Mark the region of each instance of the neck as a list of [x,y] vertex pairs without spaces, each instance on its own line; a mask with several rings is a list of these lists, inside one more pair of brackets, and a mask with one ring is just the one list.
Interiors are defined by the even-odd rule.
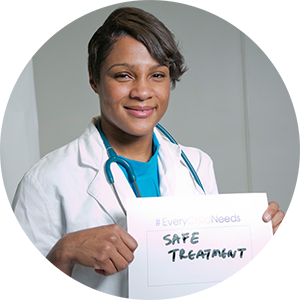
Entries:
[[101,120],[101,128],[104,134],[110,145],[118,155],[122,156],[126,158],[138,161],[145,162],[149,161],[152,156],[153,152],[152,148],[153,142],[153,133],[152,131],[142,136],[135,136],[127,133],[113,126],[106,122]]

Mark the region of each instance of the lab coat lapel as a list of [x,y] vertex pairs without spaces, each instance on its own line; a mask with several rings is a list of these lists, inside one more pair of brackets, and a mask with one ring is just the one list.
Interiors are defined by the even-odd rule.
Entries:
[[[88,188],[88,192],[98,203],[104,212],[106,212],[109,217],[113,220],[113,222],[121,226],[126,230],[126,219],[124,214],[119,204],[115,194],[112,188],[108,183],[105,175],[102,168],[102,170],[99,170],[96,176],[89,186]],[[112,171],[114,175],[115,183],[120,182],[116,186],[119,196],[126,209],[126,201],[125,203],[126,197],[123,191],[127,189],[126,185],[122,186],[123,182],[123,178],[118,174],[118,170],[123,171],[115,164],[110,167],[112,167]],[[127,195],[133,196],[129,192]],[[121,182],[121,188],[119,187]],[[127,183],[128,187],[130,185]]]
[[161,196],[175,196],[177,188],[176,175],[176,171],[177,165],[180,159],[180,150],[178,146],[171,144],[164,140],[164,139],[158,130],[154,129],[157,138],[159,143],[158,162],[159,169],[160,183],[160,190]]
[[161,196],[173,196],[176,192],[176,178],[174,162],[172,161],[168,165],[167,162],[171,160],[163,150],[160,154],[159,152],[158,160],[159,158],[158,164],[159,168],[160,184],[160,190]]
[[197,195],[202,194],[202,190],[200,191],[195,181],[191,175],[189,170],[181,158],[181,150],[180,146],[172,143],[167,140],[155,129],[155,133],[160,144],[159,153],[159,163],[160,185],[161,196],[184,196]]
[[118,194],[126,210],[126,204],[128,200],[129,199],[136,198],[135,194],[130,185],[125,175],[119,166],[116,163],[111,165],[112,173],[114,176],[115,182],[115,186]]
[[[104,170],[104,165],[108,158],[107,152],[98,132],[93,123],[95,123],[95,118],[86,131],[79,140],[79,154],[81,163],[86,165],[95,169],[96,173],[95,177],[90,182],[87,189],[87,193],[95,200],[106,214],[111,218],[113,222],[125,227],[126,227],[125,216],[119,204],[111,186],[108,183]],[[112,173],[114,177],[117,190],[124,205],[126,196],[129,197],[135,197],[121,169],[116,164],[112,164]]]
[[[81,163],[93,168],[96,172],[95,178],[92,178],[87,190],[88,194],[94,198],[103,210],[111,218],[114,223],[124,223],[125,217],[123,212],[112,189],[107,180],[104,170],[104,165],[108,158],[105,147],[94,124],[92,122],[86,131],[79,140],[79,154]],[[160,190],[162,196],[178,196],[195,194],[197,191],[188,170],[181,162],[181,151],[180,146],[171,143],[165,140],[159,132],[155,129],[155,133],[160,145],[159,147],[158,160],[160,180]],[[117,164],[112,164],[111,167],[114,178],[117,191],[122,202],[126,210],[126,201],[130,198],[135,198],[135,195],[130,186],[123,172]]]

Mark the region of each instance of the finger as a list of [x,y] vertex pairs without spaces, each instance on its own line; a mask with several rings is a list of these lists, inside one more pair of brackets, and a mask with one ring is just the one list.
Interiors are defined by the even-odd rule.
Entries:
[[120,237],[123,243],[133,252],[135,251],[138,246],[138,244],[134,238],[125,231],[123,231],[120,235]]
[[104,276],[108,276],[108,275],[104,269],[95,269],[95,272],[100,275]]
[[107,239],[107,242],[109,242],[109,245],[107,245],[106,253],[110,253],[109,255],[115,263],[115,259],[118,259],[118,255],[120,255],[128,262],[126,263],[130,263],[132,262],[134,257],[132,252],[136,249],[137,245],[136,241],[128,234],[125,230],[118,226],[114,226],[114,228],[115,234],[111,234]]
[[101,265],[101,268],[94,268],[96,273],[101,274],[99,275],[107,276],[112,275],[118,272],[118,270],[115,265],[112,261],[110,261],[106,263]]
[[134,256],[133,251],[129,248],[128,248],[126,244],[122,244],[117,247],[117,250],[120,256],[122,256],[127,263],[128,264],[129,264],[134,260]]
[[[100,262],[102,263],[98,265],[102,267],[95,267],[95,271],[100,274],[105,276],[114,274],[123,270],[125,270],[133,259],[132,258],[130,262],[124,258],[124,256],[120,254],[117,250],[118,249],[112,249],[109,254],[109,259],[105,260]],[[132,252],[125,246],[124,247],[123,252],[127,248],[127,251],[131,253],[132,257],[133,256]]]
[[120,254],[130,263],[133,261],[134,257],[134,252],[137,247],[137,244],[134,239],[134,242],[136,243],[132,243],[128,245],[127,241],[123,242],[117,249]]
[[115,273],[126,269],[128,266],[130,262],[129,262],[119,253],[114,253],[116,254],[112,254],[112,258],[110,260],[108,264],[103,264],[103,267],[99,268],[95,268],[95,272],[103,276],[107,276],[115,274]]
[[273,219],[273,218],[277,212],[279,208],[279,205],[275,202],[270,202],[268,207],[263,216],[263,220],[266,222],[268,222]]
[[[112,257],[112,261],[114,265],[118,272],[123,270],[127,269],[128,266],[133,259],[123,258],[125,257],[118,252],[117,253],[117,254]],[[131,255],[133,256],[132,252]]]
[[119,226],[115,224],[113,225],[107,226],[112,228],[112,230],[117,234],[114,236],[109,236],[114,239],[114,238],[119,237],[124,244],[133,252],[137,247],[138,245],[135,239],[130,235],[122,228]]
[[130,262],[132,262],[134,257],[132,251],[123,243],[121,239],[116,238],[115,236],[111,236],[106,242],[110,242],[104,246],[98,253],[97,258],[97,263],[100,267],[99,268],[95,267],[95,269],[102,269],[106,271],[99,273],[106,275],[111,275],[115,273],[123,270],[127,268]]
[[100,263],[97,262],[94,268],[96,273],[101,274],[99,275],[107,276],[112,275],[118,272],[118,270],[115,265],[111,259],[109,259],[105,261]]
[[273,218],[272,221],[273,231],[276,227],[276,231],[277,230],[283,219],[285,214],[283,213],[285,212],[283,212],[279,210],[278,212],[277,210],[277,212]]

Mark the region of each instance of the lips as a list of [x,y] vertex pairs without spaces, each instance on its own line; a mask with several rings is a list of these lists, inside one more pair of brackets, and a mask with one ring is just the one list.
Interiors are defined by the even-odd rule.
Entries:
[[155,109],[155,107],[145,106],[144,107],[138,106],[125,106],[124,108],[126,109],[129,114],[135,117],[140,118],[146,118],[150,116],[153,112]]

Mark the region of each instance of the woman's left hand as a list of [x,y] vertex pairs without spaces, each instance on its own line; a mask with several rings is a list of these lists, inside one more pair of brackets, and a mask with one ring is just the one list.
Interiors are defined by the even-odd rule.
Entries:
[[266,222],[268,222],[272,220],[273,232],[274,235],[280,225],[285,215],[283,211],[279,210],[279,205],[275,202],[270,202],[268,207],[263,216],[263,220]]

